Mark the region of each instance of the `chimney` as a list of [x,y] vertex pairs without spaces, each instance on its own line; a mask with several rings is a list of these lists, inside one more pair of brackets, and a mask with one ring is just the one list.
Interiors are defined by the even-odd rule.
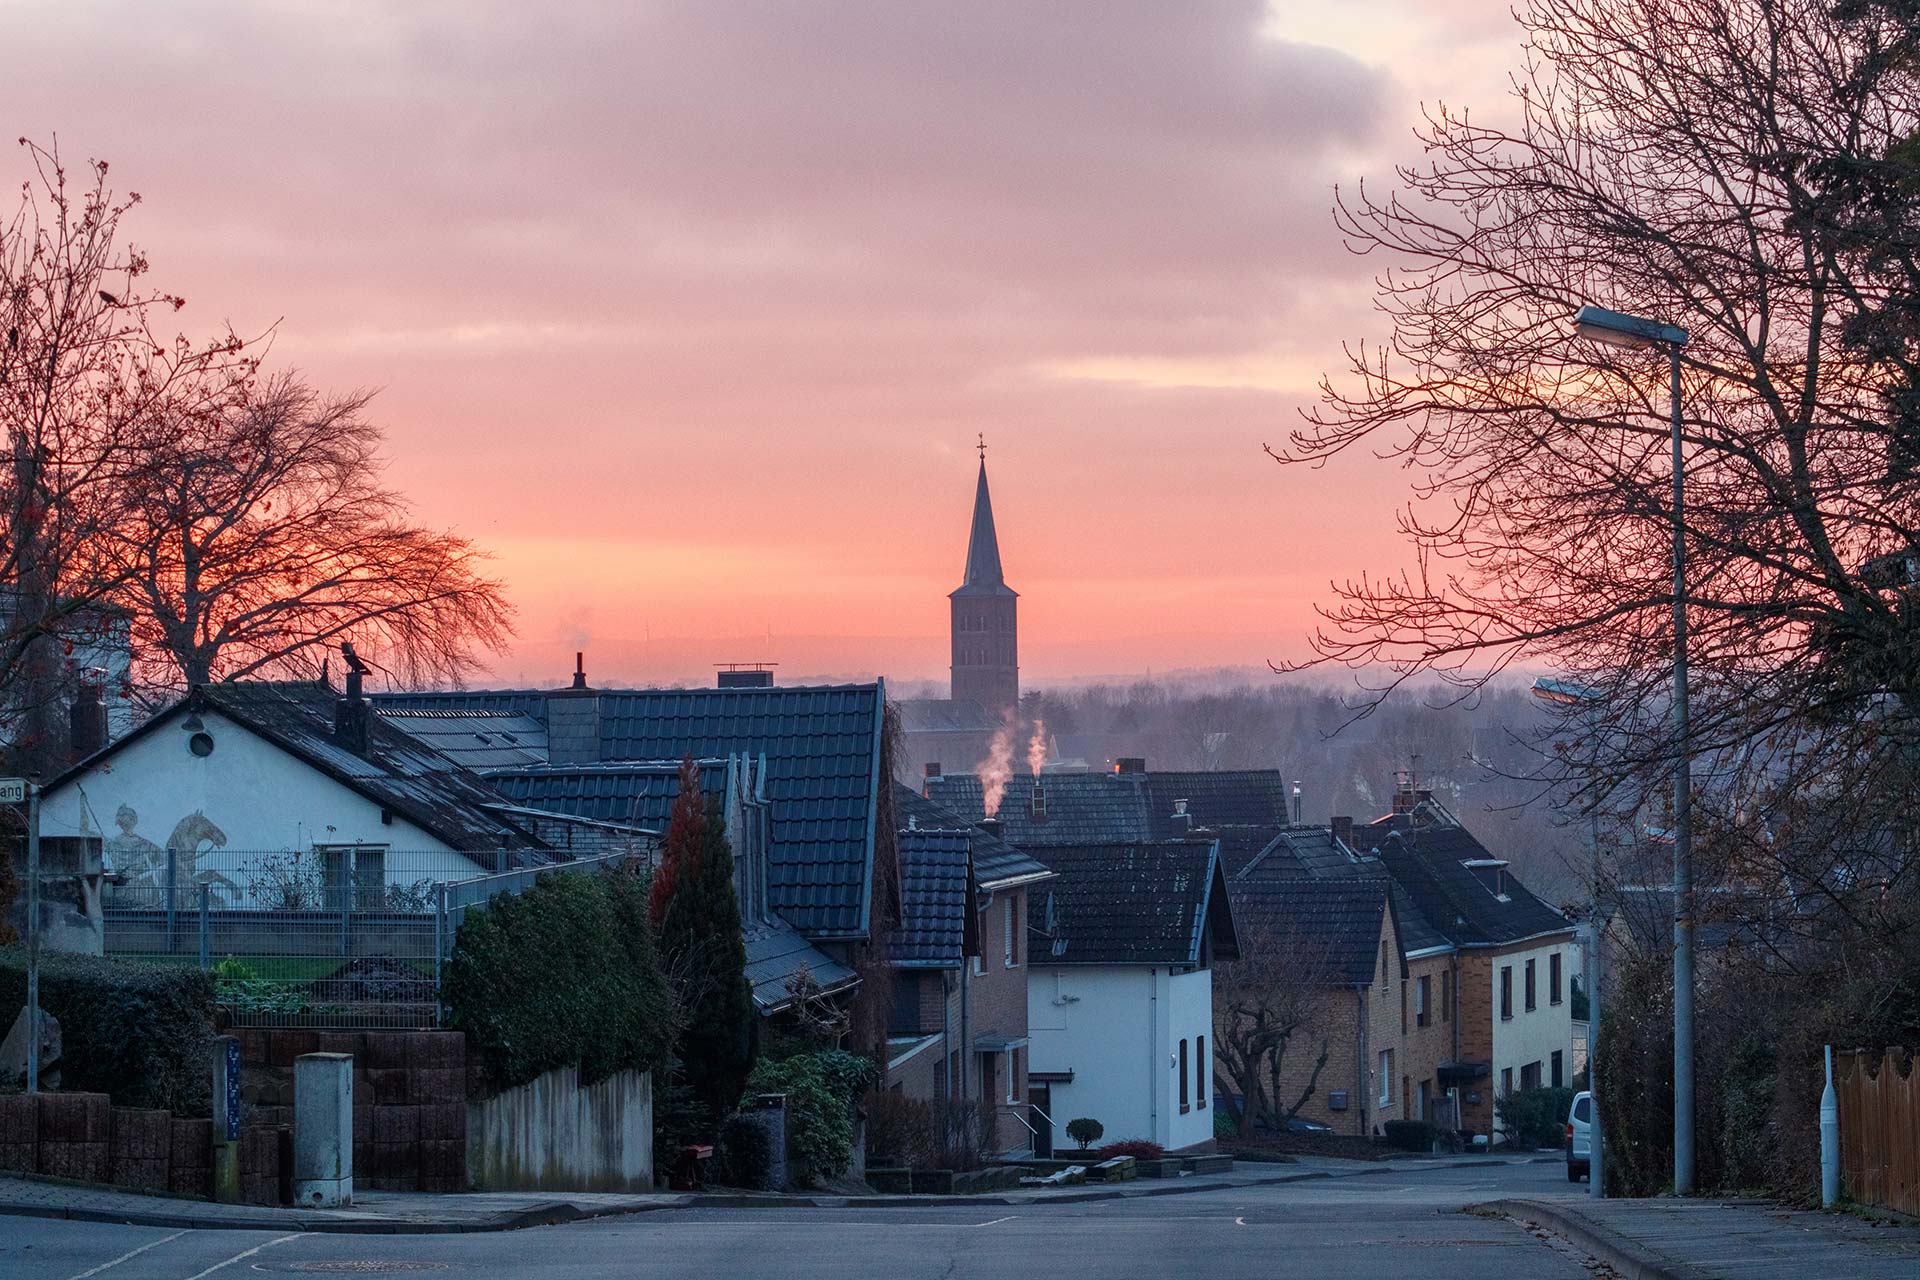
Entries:
[[363,676],[368,668],[357,655],[351,642],[343,642],[340,647],[347,671],[345,694],[336,700],[333,739],[336,744],[358,755],[365,755],[368,750],[371,709],[363,695]]
[[584,690],[588,688],[584,666],[584,654],[580,651],[576,651],[576,668],[572,678],[571,688],[575,690]]
[[1173,801],[1172,824],[1175,829],[1188,833],[1193,830],[1193,817],[1189,811],[1189,801],[1184,798],[1178,798]]
[[1417,795],[1413,783],[1413,773],[1409,770],[1396,770],[1395,775],[1395,787],[1392,812],[1396,815],[1413,813],[1417,800]]
[[599,693],[587,684],[582,653],[576,653],[576,668],[569,688],[551,691],[546,697],[545,708],[549,740],[549,762],[556,764],[597,763],[600,759]]
[[1039,777],[1036,775],[1031,791],[1029,807],[1031,821],[1037,823],[1044,823],[1047,819],[1045,788]]
[[1349,816],[1333,816],[1331,820],[1331,835],[1335,841],[1352,849],[1353,829],[1353,819]]
[[1142,757],[1120,757],[1115,760],[1114,772],[1118,774],[1144,774],[1146,770],[1146,759]]
[[81,678],[76,696],[69,713],[71,759],[76,762],[97,752],[106,745],[107,719],[101,686],[96,678],[89,676]]
[[771,663],[728,663],[721,665],[717,673],[717,688],[771,688],[775,682]]
[[924,767],[924,774],[927,779],[938,779],[943,776],[942,763],[937,761],[927,763]]
[[1001,838],[1003,829],[1001,820],[996,817],[987,817],[979,821],[976,825],[983,832],[996,839]]
[[1302,822],[1303,805],[1302,792],[1302,785],[1299,780],[1295,780],[1292,785],[1291,798],[1291,819],[1292,825],[1299,826]]

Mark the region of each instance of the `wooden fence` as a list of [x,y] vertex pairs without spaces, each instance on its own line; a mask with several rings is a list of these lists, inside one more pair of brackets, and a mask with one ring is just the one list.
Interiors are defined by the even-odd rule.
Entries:
[[1880,1055],[1859,1049],[1836,1054],[1835,1087],[1838,1102],[1844,1192],[1855,1201],[1920,1217],[1920,1071],[1916,1071],[1914,1055],[1897,1046]]

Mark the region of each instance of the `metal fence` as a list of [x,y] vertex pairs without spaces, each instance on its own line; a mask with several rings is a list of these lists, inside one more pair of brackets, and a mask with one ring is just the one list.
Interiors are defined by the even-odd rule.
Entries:
[[484,868],[521,862],[520,856],[493,851],[474,854],[321,848],[301,851],[218,851],[189,858],[161,851],[148,869],[117,869],[126,882],[105,887],[102,902],[105,952],[114,956],[196,965],[214,972],[218,999],[235,1026],[416,1029],[438,1025],[440,970],[466,912],[498,893],[523,893],[542,873],[605,870],[632,857],[625,851],[498,872]]

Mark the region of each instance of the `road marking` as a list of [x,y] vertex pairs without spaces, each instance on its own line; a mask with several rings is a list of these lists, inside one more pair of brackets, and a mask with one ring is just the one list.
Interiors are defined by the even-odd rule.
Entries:
[[270,1241],[232,1256],[187,1278],[187,1280],[200,1280],[235,1263],[260,1253],[265,1250],[286,1242],[300,1238],[303,1233],[293,1233]]
[[1234,1220],[1236,1226],[1244,1226],[1248,1225],[1244,1217],[1245,1216],[1236,1216]]
[[133,1249],[113,1259],[72,1276],[68,1280],[86,1280],[135,1257],[188,1233],[183,1229]]
[[1018,1215],[1010,1215],[999,1218],[990,1221],[974,1224],[978,1227],[989,1227],[1013,1220]]

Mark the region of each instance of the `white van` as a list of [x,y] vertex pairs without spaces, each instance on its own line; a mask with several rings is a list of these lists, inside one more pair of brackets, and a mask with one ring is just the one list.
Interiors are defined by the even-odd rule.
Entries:
[[1584,1177],[1590,1176],[1591,1140],[1594,1101],[1591,1092],[1580,1092],[1575,1095],[1566,1124],[1566,1164],[1568,1181],[1577,1183]]

